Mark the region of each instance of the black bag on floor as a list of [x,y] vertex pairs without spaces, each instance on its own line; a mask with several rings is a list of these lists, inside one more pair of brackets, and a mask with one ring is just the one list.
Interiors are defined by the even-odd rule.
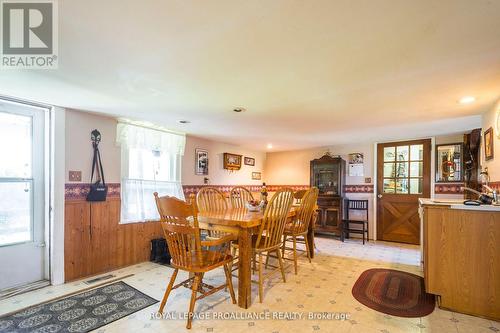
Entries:
[[[106,201],[107,194],[108,188],[105,183],[103,168],[99,150],[98,145],[101,139],[101,135],[98,130],[94,130],[91,134],[91,138],[94,151],[92,166],[91,178],[90,183],[90,190],[86,198],[87,201],[95,202],[98,201]],[[95,183],[93,183],[94,172],[96,172],[96,177],[97,179]]]
[[171,257],[168,248],[166,240],[163,238],[158,238],[160,239],[155,239],[151,240],[151,252],[150,261],[162,264],[170,264]]

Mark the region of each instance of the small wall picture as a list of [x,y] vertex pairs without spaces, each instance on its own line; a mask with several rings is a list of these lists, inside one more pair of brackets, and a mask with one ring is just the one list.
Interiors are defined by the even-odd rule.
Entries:
[[255,166],[255,158],[248,157],[244,157],[244,164],[247,165],[251,166]]
[[208,151],[203,149],[195,149],[195,174],[198,175],[208,175]]
[[261,172],[252,172],[252,180],[261,180]]
[[493,129],[491,126],[489,129],[484,132],[484,142],[485,156],[485,160],[490,160],[494,158],[494,140]]
[[352,153],[348,155],[349,157],[349,164],[363,164],[364,162],[364,157],[363,153]]
[[229,170],[233,171],[234,170],[240,170],[242,161],[242,155],[240,155],[229,153],[224,153],[223,156],[223,168]]

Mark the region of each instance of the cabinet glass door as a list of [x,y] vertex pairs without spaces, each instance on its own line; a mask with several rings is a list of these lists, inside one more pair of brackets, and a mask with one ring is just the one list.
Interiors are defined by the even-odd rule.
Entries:
[[339,193],[338,188],[339,184],[338,175],[338,164],[329,164],[327,165],[316,165],[313,167],[314,177],[314,185],[319,189],[319,193],[325,195],[336,195]]

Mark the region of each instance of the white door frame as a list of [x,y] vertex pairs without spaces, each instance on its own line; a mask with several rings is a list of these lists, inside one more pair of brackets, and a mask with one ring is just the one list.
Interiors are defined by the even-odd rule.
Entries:
[[[6,105],[7,113],[9,109],[16,114],[30,113],[37,114],[34,118],[32,126],[33,136],[35,138],[39,136],[43,138],[43,150],[35,153],[32,157],[33,168],[35,173],[37,168],[43,168],[42,174],[38,175],[38,181],[33,173],[34,180],[33,184],[34,188],[44,185],[39,193],[43,193],[43,200],[33,200],[33,204],[38,206],[33,207],[43,218],[43,230],[38,231],[43,233],[43,239],[36,241],[44,246],[43,257],[44,262],[43,269],[43,279],[8,291],[4,296],[8,296],[19,292],[23,292],[41,287],[50,284],[51,280],[51,254],[52,250],[51,246],[52,236],[51,238],[52,220],[51,205],[53,193],[52,178],[53,165],[52,152],[52,123],[53,111],[51,106],[36,103],[28,102],[0,95],[0,103]],[[43,133],[34,134],[40,130],[37,126],[43,125]],[[39,123],[35,123],[35,118],[38,118]],[[30,108],[37,110],[30,112]],[[36,195],[33,191],[31,195]]]

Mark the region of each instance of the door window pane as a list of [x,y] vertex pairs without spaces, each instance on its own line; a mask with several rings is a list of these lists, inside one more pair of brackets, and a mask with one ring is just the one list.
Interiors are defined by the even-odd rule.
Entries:
[[395,193],[395,187],[394,189],[395,184],[393,180],[394,179],[384,179],[383,188],[383,192],[386,193]]
[[30,241],[32,239],[31,224],[31,182],[0,182],[0,246],[8,244]]
[[408,192],[408,179],[404,179],[396,179],[396,193],[402,193],[407,194]]
[[408,177],[408,162],[404,162],[402,163],[397,163],[396,166],[396,177],[401,178]]
[[409,159],[409,147],[407,146],[399,146],[398,145],[396,154],[397,156],[397,160],[400,161],[408,161]]
[[423,160],[423,145],[421,144],[419,145],[411,145],[410,148],[410,159],[413,160]]
[[411,162],[410,165],[410,177],[423,177],[423,162]]
[[384,162],[396,161],[395,160],[395,147],[385,147],[384,150]]
[[0,156],[2,156],[2,161],[0,164],[0,177],[11,178],[31,178],[31,152],[31,135],[32,119],[31,117],[16,115],[0,112]]
[[391,178],[395,177],[395,163],[384,163],[384,177],[389,178]]
[[410,194],[422,194],[423,192],[423,179],[421,178],[413,178],[411,179],[410,180]]

